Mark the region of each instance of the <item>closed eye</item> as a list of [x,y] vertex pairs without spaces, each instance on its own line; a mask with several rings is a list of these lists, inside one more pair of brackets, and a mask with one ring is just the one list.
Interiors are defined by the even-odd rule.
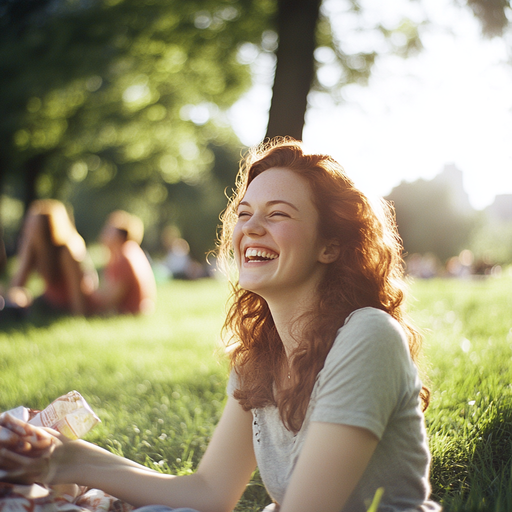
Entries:
[[270,217],[274,217],[278,216],[283,217],[290,217],[290,215],[281,211],[275,211],[277,212],[272,212],[270,215]]
[[238,218],[241,218],[250,216],[250,213],[246,211],[241,211],[239,212],[238,213]]

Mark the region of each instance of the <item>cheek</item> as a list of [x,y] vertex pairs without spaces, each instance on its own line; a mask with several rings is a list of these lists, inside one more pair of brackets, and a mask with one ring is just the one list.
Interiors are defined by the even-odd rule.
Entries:
[[242,231],[241,227],[238,222],[235,226],[232,237],[232,244],[237,265],[239,265],[240,257],[240,244],[242,236]]

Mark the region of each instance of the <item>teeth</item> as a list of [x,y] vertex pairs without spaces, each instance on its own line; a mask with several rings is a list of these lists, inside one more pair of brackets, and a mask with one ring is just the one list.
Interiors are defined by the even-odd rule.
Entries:
[[264,250],[256,249],[247,249],[245,254],[246,258],[262,258],[272,260],[276,258],[278,257],[275,253],[271,253]]

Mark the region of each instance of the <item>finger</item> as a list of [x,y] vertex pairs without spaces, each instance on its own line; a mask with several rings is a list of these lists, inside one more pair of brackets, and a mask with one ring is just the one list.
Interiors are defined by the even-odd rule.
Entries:
[[46,434],[44,437],[32,436],[28,436],[21,437],[6,428],[0,427],[0,448],[5,448],[13,452],[30,454],[31,457],[36,457],[52,446],[53,440],[51,436]]
[[33,458],[3,449],[0,452],[0,469],[4,475],[1,479],[4,480],[7,478],[10,480],[22,476],[27,481],[35,477],[40,479],[48,473],[50,462],[48,457]]
[[[0,427],[0,434],[5,430],[3,436],[6,441],[4,445],[17,442],[16,438],[11,435],[11,433],[18,436],[23,439],[23,441],[30,443],[35,449],[43,449],[51,445],[53,436],[51,430],[47,431],[41,428],[33,426],[27,423],[10,416],[8,413],[4,413],[2,421],[0,423],[4,425]],[[1,441],[2,437],[0,435],[0,446],[2,445]]]
[[12,446],[17,444],[21,441],[21,437],[10,429],[5,427],[0,426],[0,446]]
[[20,477],[19,476],[18,471],[12,470],[0,470],[0,481],[2,482],[17,483],[22,483],[15,480]]
[[35,458],[29,457],[4,449],[0,449],[0,480],[15,483],[24,483],[43,482],[50,478],[51,474],[50,469],[50,461],[49,456]]
[[44,431],[34,432],[28,436],[24,436],[22,439],[36,449],[44,449],[52,445],[53,441],[53,437]]
[[2,426],[9,429],[18,435],[23,436],[27,434],[27,431],[30,426],[26,423],[11,416],[8,412],[5,412],[0,415],[0,426]]
[[15,445],[7,447],[2,447],[0,452],[5,460],[18,460],[15,455],[19,455],[24,457],[28,457],[32,459],[45,457],[49,457],[55,448],[54,443],[50,441],[49,445],[47,443],[36,445],[32,444],[22,440]]
[[32,458],[14,451],[3,448],[4,449],[0,449],[0,463],[2,467],[14,467],[15,465],[22,466],[28,466],[32,462]]
[[24,470],[19,468],[14,468],[16,469],[0,470],[0,481],[3,482],[18,484],[31,484],[41,480],[38,476],[38,474],[33,471],[29,473]]
[[[0,448],[6,448],[6,449],[20,453],[29,452],[32,448],[31,444],[18,435],[13,432],[9,429],[0,426]],[[38,445],[34,447],[37,449],[44,448],[44,446]]]

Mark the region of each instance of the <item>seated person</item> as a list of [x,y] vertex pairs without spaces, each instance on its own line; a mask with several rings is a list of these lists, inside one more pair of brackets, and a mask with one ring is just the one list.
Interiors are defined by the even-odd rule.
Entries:
[[7,293],[7,303],[14,307],[26,308],[32,305],[32,298],[25,286],[32,272],[37,272],[44,280],[44,292],[35,302],[46,311],[83,315],[89,312],[88,298],[97,286],[97,275],[88,256],[84,240],[77,231],[63,203],[53,199],[35,200],[29,208],[23,227],[18,257],[18,268],[10,283],[10,288]]
[[[404,306],[402,248],[391,208],[377,212],[336,161],[329,156],[305,154],[299,141],[276,139],[250,152],[241,165],[235,192],[224,214],[218,255],[227,270],[235,263],[238,273],[232,272],[232,293],[225,323],[231,368],[225,409],[195,473],[177,476],[156,471],[84,441],[68,441],[51,429],[43,430],[5,415],[0,422],[0,480],[15,483],[75,484],[99,489],[145,512],[233,511],[257,467],[274,504],[266,512],[365,512],[372,500],[381,512],[441,512],[441,506],[430,500],[429,466],[430,457],[423,413],[429,403],[429,391],[421,383],[416,365],[422,341],[417,330],[406,320]],[[5,499],[4,511],[14,510],[14,499]]]
[[103,274],[102,285],[91,297],[92,312],[98,314],[148,314],[154,310],[156,295],[156,285],[152,269],[145,254],[139,245],[143,237],[143,223],[139,218],[124,211],[119,210],[110,214],[100,236],[100,241],[109,249],[110,257]]

